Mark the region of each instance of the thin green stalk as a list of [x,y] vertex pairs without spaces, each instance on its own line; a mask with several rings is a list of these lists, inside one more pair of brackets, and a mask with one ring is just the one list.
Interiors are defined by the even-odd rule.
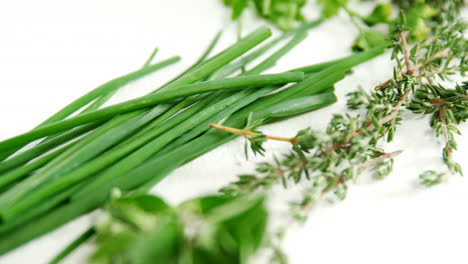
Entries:
[[143,68],[145,68],[149,66],[156,55],[158,53],[159,49],[157,46],[152,52],[148,59],[145,62],[142,67]]
[[[191,96],[183,99],[182,101],[175,105],[167,111],[162,115],[154,120],[144,128],[140,131],[139,131],[137,136],[142,134],[156,127],[161,123],[172,116],[177,113],[181,110],[191,105],[197,101],[199,97],[196,94],[195,96]],[[207,62],[207,58],[214,48],[218,42],[222,34],[222,31],[219,31],[204,52],[194,64],[193,64],[182,73],[175,78],[168,82],[168,84],[172,82],[181,76],[187,73],[195,68],[200,66],[202,64]]]
[[109,119],[117,115],[142,109],[175,99],[185,97],[196,94],[209,92],[222,89],[235,89],[253,86],[258,86],[301,81],[303,77],[303,73],[287,73],[271,75],[255,76],[246,76],[220,80],[199,83],[188,85],[180,86],[179,89],[168,91],[162,91],[101,109],[93,111],[64,120],[49,124],[10,139],[0,142],[0,150],[18,146],[42,137],[81,125],[94,121]]
[[237,61],[233,63],[227,65],[217,71],[211,75],[209,79],[212,80],[226,77],[237,71],[251,62],[258,58],[266,52],[275,46],[284,39],[302,32],[306,32],[310,29],[316,27],[321,24],[323,20],[321,19],[303,25],[295,29],[288,31],[284,33],[280,36],[272,40],[261,47],[260,48],[241,58]]
[[229,48],[223,51],[217,55],[213,58],[201,64],[167,85],[160,89],[172,89],[182,85],[190,84],[209,76],[212,73],[240,56],[269,37],[271,36],[271,32],[268,28],[262,27],[245,37]]
[[91,112],[96,110],[106,103],[110,98],[112,98],[118,90],[113,90],[108,93],[103,95],[97,99],[91,104],[82,111],[79,113],[81,114],[88,113],[86,112]]
[[206,63],[217,58],[224,53],[228,51],[226,50],[218,54],[213,57],[214,58],[207,59],[210,54],[211,53],[218,42],[222,34],[222,31],[219,31],[215,36],[213,40],[210,43],[208,47],[195,63],[194,63],[188,68],[183,72],[172,79],[161,87],[165,87],[172,83],[176,80],[190,72],[195,69],[202,66]]
[[93,228],[89,228],[64,249],[60,252],[60,254],[53,258],[49,263],[50,264],[57,264],[59,263],[73,251],[77,248],[82,244],[91,238],[96,232],[97,231]]

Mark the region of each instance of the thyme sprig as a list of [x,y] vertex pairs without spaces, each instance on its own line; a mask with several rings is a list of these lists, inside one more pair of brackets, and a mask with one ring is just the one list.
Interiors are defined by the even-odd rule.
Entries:
[[394,163],[393,158],[402,151],[385,152],[379,145],[383,138],[388,142],[392,141],[398,126],[403,121],[402,113],[409,111],[417,115],[431,115],[430,126],[438,137],[443,135],[445,143],[441,157],[449,170],[445,172],[425,171],[420,176],[421,182],[426,185],[432,185],[440,182],[450,174],[462,174],[461,165],[453,160],[453,152],[458,148],[455,139],[460,132],[456,125],[467,120],[468,114],[468,82],[451,89],[445,88],[441,81],[450,81],[452,75],[459,74],[464,76],[467,68],[468,41],[462,36],[467,24],[460,22],[439,26],[431,37],[422,40],[411,47],[407,43],[409,32],[403,15],[393,34],[393,50],[392,57],[396,63],[392,78],[384,82],[373,91],[367,92],[361,88],[348,94],[347,107],[352,110],[366,110],[364,115],[338,114],[334,115],[325,131],[313,130],[309,128],[299,131],[294,138],[286,138],[267,135],[248,127],[242,130],[236,130],[218,125],[211,126],[230,133],[242,135],[248,140],[254,153],[264,154],[263,143],[268,139],[286,141],[292,143],[292,151],[273,163],[260,163],[256,170],[256,174],[241,175],[237,181],[220,190],[226,195],[237,195],[254,191],[269,189],[273,185],[281,183],[286,187],[291,178],[296,184],[306,177],[312,187],[306,193],[301,201],[293,206],[296,215],[304,215],[299,213],[324,194],[332,192],[340,199],[345,199],[349,181],[354,181],[365,171],[372,171],[379,179],[391,174]]
[[442,153],[442,159],[449,170],[442,172],[431,170],[422,172],[419,177],[422,184],[428,186],[438,184],[452,174],[462,174],[461,166],[453,158],[453,152],[457,149],[456,136],[461,134],[457,126],[468,118],[468,83],[455,84],[453,88],[444,88],[443,81],[454,83],[450,77],[457,74],[464,76],[467,69],[467,60],[468,42],[463,35],[467,25],[462,22],[448,23],[435,29],[433,35],[416,43],[411,48],[406,40],[410,38],[410,28],[405,24],[406,20],[403,13],[392,35],[393,48],[392,57],[396,64],[393,73],[393,77],[368,92],[361,88],[347,95],[347,105],[350,110],[364,110],[364,114],[353,115],[349,113],[334,114],[325,132],[308,128],[299,131],[295,137],[289,138],[266,135],[260,131],[255,130],[255,126],[248,126],[244,129],[234,129],[219,125],[211,125],[219,130],[244,136],[255,153],[263,154],[265,151],[262,145],[266,140],[278,140],[291,143],[292,150],[280,159],[275,158],[273,163],[263,162],[257,166],[256,173],[240,175],[238,180],[221,189],[220,192],[228,196],[236,196],[254,192],[260,193],[267,192],[275,185],[281,184],[286,188],[290,182],[298,183],[306,179],[308,186],[300,199],[290,204],[290,221],[271,236],[269,240],[277,242],[265,246],[272,251],[272,263],[285,263],[285,258],[280,246],[282,236],[291,222],[302,222],[306,220],[309,212],[320,198],[331,193],[340,200],[346,199],[349,184],[365,172],[372,172],[376,178],[384,178],[392,172],[395,158],[402,150],[387,152],[381,148],[382,141],[392,141],[400,124],[404,121],[402,114],[408,112],[417,115],[430,115],[430,126],[434,131],[436,137],[444,137],[445,143]]

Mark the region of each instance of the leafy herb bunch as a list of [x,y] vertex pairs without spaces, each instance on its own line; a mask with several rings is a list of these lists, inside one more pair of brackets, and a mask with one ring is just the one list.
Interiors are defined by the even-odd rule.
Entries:
[[233,198],[217,195],[200,197],[185,202],[176,207],[172,207],[156,196],[143,194],[126,196],[121,197],[119,191],[115,189],[113,198],[106,206],[104,213],[92,231],[97,233],[97,249],[90,259],[90,263],[152,263],[156,261],[160,263],[202,264],[211,263],[244,263],[259,247],[264,236],[268,216],[264,204],[264,196],[248,196]]

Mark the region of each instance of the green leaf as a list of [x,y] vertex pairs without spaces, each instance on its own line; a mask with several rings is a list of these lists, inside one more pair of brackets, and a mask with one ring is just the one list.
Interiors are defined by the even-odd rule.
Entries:
[[255,7],[258,15],[265,18],[270,21],[283,30],[288,30],[293,28],[296,26],[297,22],[301,22],[305,21],[304,17],[301,12],[302,7],[306,4],[306,0],[254,0]]
[[249,0],[222,0],[223,4],[226,6],[230,7],[232,10],[232,14],[231,16],[232,20],[235,20],[240,17],[245,8],[247,7],[248,3]]
[[137,206],[143,210],[147,212],[153,213],[157,213],[162,211],[165,210],[170,209],[170,206],[160,198],[152,195],[137,195],[139,196],[134,196],[121,198],[121,201],[128,201],[135,204]]
[[379,23],[386,23],[390,22],[390,20],[392,13],[392,5],[389,3],[381,3],[377,5],[376,5],[374,9],[370,15],[364,18],[362,18],[362,20],[366,25],[371,26],[372,26]]
[[[267,214],[264,204],[265,199],[263,195],[230,197],[218,195],[205,196],[190,200],[181,204],[174,210],[159,198],[149,195],[140,195],[114,199],[108,204],[104,215],[97,227],[97,249],[89,261],[93,263],[153,263],[155,259],[159,263],[190,263],[197,264],[224,263],[231,264],[244,263],[260,246],[266,230]],[[153,224],[146,224],[141,228],[142,217]]]
[[89,261],[91,264],[96,263],[110,263],[114,262],[117,263],[122,261],[124,256],[120,255],[127,250],[129,246],[136,242],[138,238],[136,234],[132,232],[120,232],[112,236],[105,237],[105,235],[98,236],[97,245],[97,249],[90,258]]
[[430,32],[430,27],[426,23],[429,19],[437,15],[438,11],[435,9],[424,3],[424,1],[417,1],[417,3],[407,10],[405,10],[405,24],[408,28],[410,32],[410,35],[414,41],[418,41],[423,39],[427,37]]
[[215,208],[224,204],[232,199],[232,198],[226,196],[214,195],[209,195],[211,196],[206,196],[193,199],[185,202],[181,204],[177,207],[179,211],[180,210],[189,211],[193,213],[198,214],[204,215],[208,214]]
[[[220,246],[224,244],[221,241],[228,235],[236,242],[237,246],[234,248],[232,243],[231,247],[230,254],[240,261],[234,263],[245,263],[245,260],[257,250],[260,246],[265,234],[268,215],[264,203],[265,200],[263,196],[249,197],[241,196],[213,210],[208,219],[213,220],[219,224],[216,234],[216,240]],[[229,248],[224,247],[225,250]]]
[[127,255],[125,263],[139,264],[154,263],[156,259],[158,263],[174,263],[177,258],[178,258],[183,236],[183,230],[178,220],[175,216],[166,216],[159,219],[158,224],[154,230],[148,234],[144,234],[141,240],[132,245]]
[[339,9],[347,5],[348,0],[318,0],[318,3],[322,5],[322,15],[327,18],[329,18],[337,15],[339,11]]
[[371,30],[367,30],[369,31],[363,31],[358,37],[354,43],[351,48],[354,52],[366,51],[377,47],[386,46],[390,44],[389,40],[387,39],[386,35],[382,34],[382,33]]

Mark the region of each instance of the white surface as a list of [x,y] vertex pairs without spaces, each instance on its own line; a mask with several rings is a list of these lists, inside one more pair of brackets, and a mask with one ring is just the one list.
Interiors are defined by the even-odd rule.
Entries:
[[[30,129],[74,99],[105,81],[138,68],[156,45],[161,48],[156,60],[180,54],[184,61],[124,88],[112,101],[119,101],[144,94],[179,72],[196,59],[217,31],[224,25],[229,25],[218,49],[235,40],[235,28],[229,21],[229,11],[221,6],[218,0],[78,1],[4,1],[0,2],[0,119],[1,123],[0,139],[5,139]],[[305,226],[291,228],[284,245],[292,263],[468,263],[466,252],[467,227],[466,188],[464,178],[454,176],[441,185],[426,189],[417,185],[417,173],[430,168],[443,168],[440,159],[441,141],[435,139],[426,119],[413,119],[398,130],[395,142],[384,147],[388,151],[404,149],[404,153],[396,158],[394,174],[382,181],[372,181],[364,176],[358,183],[351,187],[346,201],[332,204],[325,202],[314,209]],[[241,172],[251,172],[258,158],[245,161],[243,154],[243,139],[237,139],[177,170],[155,187],[154,192],[174,203],[205,193],[211,193],[232,180]],[[344,16],[334,19],[311,31],[308,39],[284,58],[271,72],[329,60],[349,54],[349,47],[357,33]],[[344,111],[344,95],[361,84],[367,90],[390,77],[392,67],[388,54],[356,68],[355,73],[337,85],[338,103],[331,107],[263,128],[269,134],[291,136],[299,129],[309,126],[324,128],[332,113]],[[0,258],[0,263],[45,263],[93,221],[93,216],[87,215]],[[93,248],[87,244],[67,259],[65,263],[83,263]],[[459,137],[459,149],[456,156],[467,172],[468,139]],[[280,153],[288,150],[288,145],[270,141],[266,146],[269,152]],[[262,23],[247,15],[244,28],[246,33]],[[292,197],[290,193],[275,198],[274,208],[285,197]],[[462,125],[462,131],[468,135],[467,125]]]

